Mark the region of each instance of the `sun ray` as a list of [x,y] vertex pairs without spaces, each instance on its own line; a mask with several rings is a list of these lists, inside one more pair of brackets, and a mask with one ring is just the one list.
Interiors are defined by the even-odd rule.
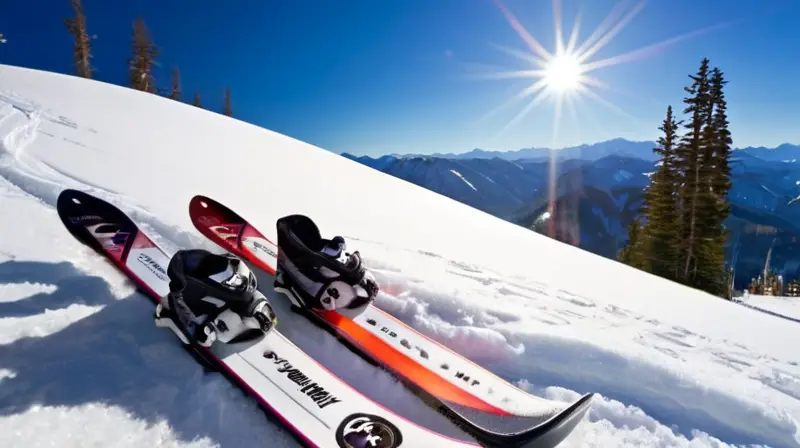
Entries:
[[572,120],[575,125],[575,137],[578,141],[582,140],[581,135],[581,129],[580,122],[578,119],[576,105],[575,107],[576,95],[567,95],[566,102],[567,110]]
[[543,85],[537,90],[534,97],[512,120],[507,123],[495,137],[498,137],[504,133],[527,115],[530,111],[544,100],[548,98],[551,94]]
[[616,19],[617,17],[621,15],[624,8],[624,3],[619,1],[612,9],[606,17],[601,22],[587,39],[575,52],[577,54],[582,54],[602,36]]
[[547,60],[536,56],[532,54],[521,51],[503,46],[495,45],[498,50],[508,54],[515,57],[523,62],[527,62],[531,64],[536,66],[543,67],[546,65]]
[[576,17],[574,25],[571,32],[569,41],[566,48],[565,53],[570,54],[575,54],[575,47],[579,33],[582,13],[582,8],[578,13]]
[[560,0],[552,0],[553,5],[554,27],[555,32],[556,52],[557,55],[564,53],[563,35],[561,15],[561,4]]
[[731,25],[734,22],[725,22],[719,24],[690,32],[644,47],[619,55],[588,63],[584,65],[585,72],[589,72],[604,67],[632,61],[644,57],[652,55],[658,51],[678,42],[698,36],[712,31],[721,28]]
[[594,55],[616,36],[644,7],[644,2],[642,1],[637,3],[636,7],[630,12],[610,30],[602,36],[602,38],[584,52],[578,54],[578,59],[582,62]]
[[483,115],[478,121],[485,120],[525,98],[535,93],[544,87],[544,80],[540,80],[532,85],[530,85],[507,100],[502,104]]
[[528,45],[531,50],[542,58],[548,60],[552,58],[552,56],[521,24],[516,18],[503,4],[501,0],[495,0],[495,4],[499,7],[501,11],[509,22],[512,27]]
[[533,78],[543,76],[545,72],[544,70],[519,70],[515,71],[491,72],[488,73],[476,74],[471,75],[471,77],[489,80],[498,79]]
[[639,119],[633,115],[628,113],[623,109],[615,104],[607,100],[595,92],[587,88],[583,87],[580,89],[580,93],[583,94],[601,104],[633,121],[638,123]]

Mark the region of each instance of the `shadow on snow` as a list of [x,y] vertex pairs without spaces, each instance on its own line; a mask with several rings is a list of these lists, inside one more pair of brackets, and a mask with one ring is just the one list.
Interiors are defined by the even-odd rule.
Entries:
[[0,282],[37,282],[55,285],[57,290],[49,294],[37,294],[14,303],[0,304],[0,318],[32,314],[47,309],[59,308],[78,301],[105,306],[97,312],[47,336],[25,338],[0,346],[0,367],[14,372],[15,377],[3,379],[0,391],[0,416],[22,413],[32,406],[77,406],[89,403],[101,403],[122,408],[151,425],[166,419],[178,439],[190,441],[205,437],[224,446],[241,446],[263,444],[265,439],[279,446],[297,446],[282,429],[268,424],[256,403],[246,400],[243,393],[219,374],[205,374],[200,366],[184,351],[171,333],[155,328],[152,318],[154,309],[153,301],[137,292],[117,301],[102,278],[85,275],[70,263],[12,262],[0,263]]

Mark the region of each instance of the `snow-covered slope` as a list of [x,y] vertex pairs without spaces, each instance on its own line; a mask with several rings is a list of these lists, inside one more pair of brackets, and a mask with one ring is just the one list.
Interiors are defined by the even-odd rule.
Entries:
[[770,314],[800,323],[800,298],[796,297],[780,296],[746,295],[738,299],[743,305],[751,307]]
[[[97,82],[0,65],[0,414],[0,446],[296,446],[284,430],[268,421],[255,405],[218,375],[205,375],[167,332],[153,327],[151,304],[110,267],[75,242],[60,225],[52,205],[62,187],[81,188],[118,204],[168,248],[200,245],[216,250],[194,230],[187,214],[188,201],[195,193],[207,194],[231,206],[267,233],[273,231],[276,218],[293,212],[311,215],[326,235],[343,234],[376,271],[384,290],[376,305],[512,381],[553,398],[568,400],[585,391],[597,391],[603,396],[565,446],[723,446],[727,443],[800,447],[800,353],[793,341],[800,340],[800,324],[702,294],[560,243],[329,152],[255,126],[163,98]],[[297,316],[282,312],[279,325],[287,336],[364,393],[407,417],[439,426],[438,417],[385,373],[375,369]]]

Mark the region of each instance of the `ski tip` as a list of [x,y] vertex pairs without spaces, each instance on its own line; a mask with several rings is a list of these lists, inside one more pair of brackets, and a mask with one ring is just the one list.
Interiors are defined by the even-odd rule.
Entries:
[[226,207],[219,202],[207,196],[198,194],[192,197],[189,203],[190,208],[208,209],[221,208],[226,209]]
[[216,214],[233,215],[236,214],[227,207],[219,202],[205,195],[194,195],[189,202],[189,209],[190,215],[195,216],[206,215],[210,213]]
[[195,195],[189,202],[189,213],[192,221],[196,227],[205,225],[202,221],[208,217],[213,217],[230,222],[244,222],[243,218],[228,207],[217,201],[205,195]]

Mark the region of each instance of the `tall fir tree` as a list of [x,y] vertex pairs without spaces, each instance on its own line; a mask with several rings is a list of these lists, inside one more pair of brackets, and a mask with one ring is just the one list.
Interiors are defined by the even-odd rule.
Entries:
[[676,153],[676,165],[682,185],[680,194],[682,217],[681,221],[682,231],[681,239],[683,244],[679,268],[679,279],[685,282],[696,273],[697,263],[698,218],[698,203],[703,201],[701,197],[705,192],[702,187],[701,175],[702,171],[702,156],[705,144],[703,133],[709,105],[709,85],[708,78],[709,62],[708,58],[704,58],[696,75],[689,75],[693,82],[690,86],[683,89],[690,95],[682,100],[686,106],[683,113],[690,114],[690,118],[685,125],[687,132],[683,137]]
[[728,285],[728,269],[725,262],[725,245],[729,236],[724,224],[730,213],[730,203],[727,197],[731,187],[729,161],[732,142],[727,116],[727,103],[724,93],[724,86],[727,82],[721,70],[715,67],[710,74],[710,100],[713,110],[708,117],[708,132],[710,143],[708,175],[708,198],[704,211],[705,221],[705,247],[702,261],[704,270],[698,287],[716,295],[727,295]]
[[642,226],[639,220],[635,218],[634,219],[627,229],[628,233],[628,243],[620,249],[617,255],[618,261],[636,268],[644,270],[648,270],[644,262],[644,255],[643,250],[644,242],[641,237],[642,231]]
[[232,111],[231,100],[230,89],[226,87],[224,95],[223,114],[227,116],[232,117]]
[[199,93],[195,91],[192,104],[197,107],[202,108],[200,97]]
[[64,23],[74,40],[74,53],[73,57],[76,75],[82,77],[91,79],[93,70],[90,60],[91,59],[90,38],[87,31],[86,22],[81,0],[72,0],[71,5],[76,17],[65,19]]
[[153,69],[158,52],[147,29],[143,19],[141,17],[133,22],[132,54],[129,60],[129,77],[130,87],[139,90],[152,93],[156,92],[156,85],[153,73]]
[[171,80],[171,87],[170,91],[169,98],[175,100],[180,101],[182,92],[181,87],[181,80],[180,71],[178,66],[174,66],[172,71]]
[[732,142],[731,133],[728,128],[729,124],[727,116],[727,102],[724,92],[724,87],[727,82],[722,71],[715,67],[712,71],[711,80],[711,95],[714,108],[712,119],[712,126],[715,132],[713,158],[712,162],[714,167],[711,187],[716,197],[716,203],[718,210],[718,220],[721,224],[728,216],[730,212],[730,203],[726,198],[732,186],[731,179],[730,159]]
[[673,280],[677,278],[677,260],[680,244],[680,236],[678,224],[678,205],[677,196],[678,182],[675,163],[679,136],[677,133],[679,126],[674,117],[672,107],[668,106],[665,119],[659,128],[664,134],[658,138],[654,152],[660,156],[660,165],[652,176],[651,181],[645,193],[645,200],[646,206],[644,213],[647,224],[642,233],[645,244],[643,251],[647,260],[648,272]]

